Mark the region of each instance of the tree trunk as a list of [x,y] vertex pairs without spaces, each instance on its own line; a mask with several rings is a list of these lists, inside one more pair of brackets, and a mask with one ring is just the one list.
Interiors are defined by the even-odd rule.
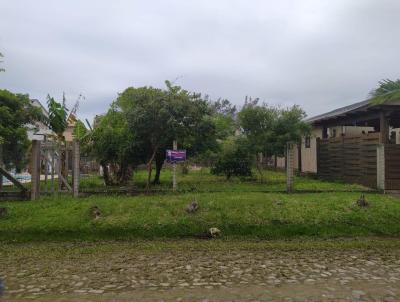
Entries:
[[158,145],[154,150],[152,155],[150,159],[147,164],[148,172],[148,176],[146,188],[148,190],[150,187],[151,178],[152,168],[152,164],[157,152],[158,148]]
[[156,156],[155,161],[156,159],[156,173],[153,182],[153,184],[160,184],[160,176],[162,168],[165,158],[165,154],[161,153],[158,153]]
[[256,167],[260,175],[260,182],[263,183],[264,181],[264,177],[262,167],[262,153],[258,153],[256,156]]
[[106,163],[102,163],[99,165],[101,165],[103,172],[103,178],[106,186],[110,186],[111,184],[109,172],[108,167]]
[[118,177],[118,184],[121,185],[126,185],[128,182],[129,177],[128,174],[128,166],[124,164],[120,164],[119,166]]

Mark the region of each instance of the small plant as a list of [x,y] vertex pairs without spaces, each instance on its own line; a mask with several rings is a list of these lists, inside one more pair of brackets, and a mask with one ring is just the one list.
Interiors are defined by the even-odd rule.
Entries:
[[192,201],[186,208],[186,212],[189,213],[193,213],[197,211],[199,207],[199,205],[197,201]]
[[8,215],[8,211],[7,208],[3,207],[1,207],[0,210],[0,219],[3,218],[4,218]]
[[90,216],[95,220],[99,219],[101,217],[101,213],[100,208],[96,205],[95,205],[90,208]]
[[218,156],[217,162],[211,170],[212,174],[221,175],[225,175],[228,180],[233,176],[251,176],[252,174],[251,168],[253,163],[253,157],[248,148],[244,140],[236,138],[232,138],[225,141],[221,152]]
[[357,201],[357,205],[360,207],[368,207],[369,205],[369,204],[365,198],[365,195],[363,194],[362,193],[360,197]]

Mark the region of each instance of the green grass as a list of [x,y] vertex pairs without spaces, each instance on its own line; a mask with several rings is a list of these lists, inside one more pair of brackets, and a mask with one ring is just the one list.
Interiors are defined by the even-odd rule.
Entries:
[[[188,174],[177,173],[178,185],[178,191],[183,192],[278,192],[286,190],[286,177],[284,173],[270,170],[264,170],[263,180],[255,170],[252,177],[242,178],[234,177],[228,181],[224,176],[219,176],[211,175],[208,168],[203,168],[197,171],[192,171]],[[368,188],[355,184],[351,184],[340,182],[328,182],[310,178],[302,177],[295,177],[295,190],[300,191],[367,191]],[[93,176],[82,178],[81,185],[82,190],[93,190],[105,188],[102,178],[98,176]],[[164,168],[161,174],[161,185],[153,186],[153,190],[163,190],[167,191],[172,189],[172,173],[170,168]],[[140,170],[134,174],[132,183],[130,187],[134,189],[142,190],[145,188],[147,179],[147,171]]]
[[[370,204],[369,208],[360,208],[355,203],[361,194],[350,192],[298,194],[249,192],[234,192],[169,194],[157,195],[142,195],[134,197],[114,196],[95,196],[77,199],[66,196],[58,198],[48,197],[36,202],[6,202],[1,204],[9,209],[9,215],[5,218],[0,219],[0,241],[104,240],[114,239],[120,240],[168,238],[172,239],[183,238],[195,238],[212,227],[220,228],[225,239],[271,239],[319,238],[317,239],[366,237],[370,236],[387,237],[400,237],[400,202],[389,196],[369,193],[365,196]],[[187,214],[184,207],[195,198],[200,204],[200,210],[194,214]],[[94,221],[89,214],[89,208],[93,205],[97,205],[103,214],[101,219]]]
[[[269,170],[264,170],[262,179],[256,171],[253,171],[253,176],[244,178],[233,177],[228,181],[222,176],[211,175],[208,168],[203,168],[196,171],[192,171],[188,174],[182,174],[179,168],[177,173],[178,185],[178,191],[183,193],[188,192],[281,192],[286,190],[286,178],[285,173]],[[305,191],[369,191],[369,189],[357,184],[350,184],[342,182],[331,182],[323,181],[306,177],[295,177],[295,190],[300,192]],[[94,175],[81,177],[80,188],[83,191],[88,191],[105,190],[114,191],[119,189],[119,187],[106,187],[102,177]],[[147,179],[147,171],[140,170],[134,173],[132,181],[123,188],[141,191],[145,190]],[[152,186],[152,190],[157,191],[163,191],[167,192],[172,190],[172,172],[170,167],[164,167],[161,174],[161,184]],[[51,191],[51,181],[49,176],[47,183],[41,180],[40,188],[43,193],[46,187],[49,195]],[[18,190],[13,186],[4,186],[4,191]],[[55,178],[54,186],[57,191],[59,181]],[[23,185],[30,190],[31,183],[28,183]]]
[[[9,215],[0,219],[0,241],[7,242],[33,241],[120,240],[193,239],[206,232],[211,227],[218,227],[222,232],[222,238],[227,240],[236,239],[257,240],[261,239],[280,240],[307,238],[317,239],[374,237],[400,237],[400,201],[390,196],[369,192],[362,186],[337,182],[325,182],[308,178],[296,177],[295,184],[297,192],[293,194],[285,194],[285,173],[265,170],[263,182],[256,176],[244,179],[234,178],[228,181],[223,177],[212,175],[205,169],[187,174],[178,173],[179,192],[171,192],[172,178],[170,169],[166,168],[162,174],[162,184],[154,188],[163,192],[133,196],[113,195],[95,195],[74,199],[69,195],[48,196],[34,202],[2,202],[0,206],[8,208]],[[101,177],[93,176],[82,179],[81,187],[85,190],[104,188]],[[132,188],[143,190],[146,182],[146,174],[144,170],[134,175]],[[186,205],[196,199],[201,206],[196,214],[186,214],[185,209]],[[361,191],[365,191],[370,206],[366,208],[359,208],[356,203]],[[96,205],[102,210],[102,217],[98,220],[93,220],[88,212],[92,205]],[[328,192],[307,193],[311,190],[319,190]]]

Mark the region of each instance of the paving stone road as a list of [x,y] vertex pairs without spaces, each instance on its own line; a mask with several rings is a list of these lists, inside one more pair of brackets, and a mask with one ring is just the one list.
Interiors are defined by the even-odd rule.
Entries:
[[64,256],[59,249],[54,253],[54,246],[31,253],[29,249],[18,252],[1,255],[0,262],[0,278],[4,280],[6,287],[5,294],[0,301],[24,301],[32,299],[39,301],[223,301],[400,301],[400,249],[351,249],[335,250],[307,249],[298,251],[270,250],[237,250],[233,249],[221,250],[204,249],[196,250],[153,250],[144,252],[133,248],[129,245],[114,243],[112,249],[83,253],[68,253]]

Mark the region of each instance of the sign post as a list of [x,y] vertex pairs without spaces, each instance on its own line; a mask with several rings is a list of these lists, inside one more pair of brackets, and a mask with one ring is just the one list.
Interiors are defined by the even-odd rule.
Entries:
[[[175,192],[177,188],[176,170],[176,161],[174,161],[173,164],[173,191]],[[177,151],[177,140],[174,140],[173,143],[173,150],[176,151]]]
[[172,163],[173,171],[173,191],[176,191],[177,187],[177,178],[176,171],[177,163],[182,162],[186,160],[186,150],[178,150],[177,147],[177,143],[176,139],[173,143],[173,150],[166,150],[166,158],[167,162]]

